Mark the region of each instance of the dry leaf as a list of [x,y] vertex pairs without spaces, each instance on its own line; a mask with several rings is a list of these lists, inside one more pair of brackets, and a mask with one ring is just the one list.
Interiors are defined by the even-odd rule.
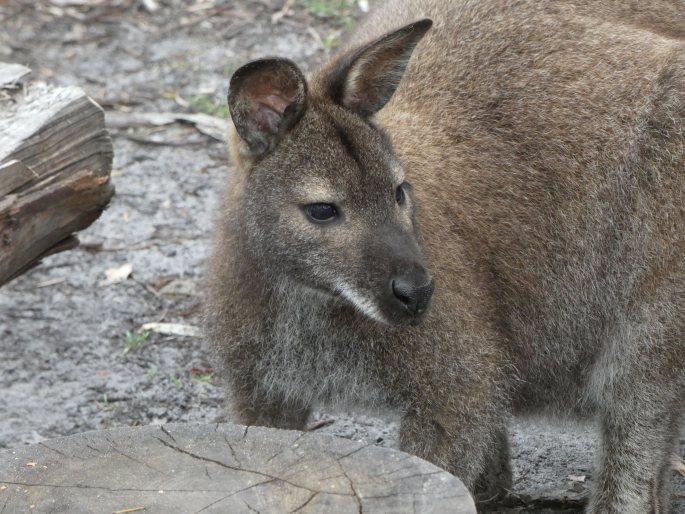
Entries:
[[117,283],[122,282],[129,278],[132,273],[133,268],[131,263],[127,263],[119,267],[107,269],[105,272],[106,279],[98,284],[101,286],[105,286]]
[[199,295],[197,282],[190,279],[175,279],[166,284],[161,288],[159,289],[159,293],[163,295],[176,296],[197,296]]
[[36,288],[43,288],[55,285],[62,283],[66,281],[66,277],[57,277],[55,278],[46,280],[41,282],[36,285]]
[[142,5],[147,12],[152,13],[156,12],[159,8],[160,7],[156,0],[141,0]]
[[204,3],[198,2],[194,5],[187,8],[188,13],[189,12],[196,12],[204,10],[208,10],[216,7],[216,2],[214,1],[210,1]]
[[105,0],[51,0],[50,3],[59,7],[92,7],[97,6],[103,4]]

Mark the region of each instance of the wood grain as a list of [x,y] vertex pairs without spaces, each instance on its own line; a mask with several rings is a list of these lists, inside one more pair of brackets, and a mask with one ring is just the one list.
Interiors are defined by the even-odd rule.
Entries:
[[476,514],[475,506],[464,486],[457,478],[419,458],[397,451],[326,435],[228,424],[207,425],[174,424],[90,432],[0,452],[0,486],[6,487],[0,494],[0,508],[4,503],[6,512],[92,512],[118,512],[144,507],[146,513],[199,512],[240,513],[244,512],[277,513],[439,513]]

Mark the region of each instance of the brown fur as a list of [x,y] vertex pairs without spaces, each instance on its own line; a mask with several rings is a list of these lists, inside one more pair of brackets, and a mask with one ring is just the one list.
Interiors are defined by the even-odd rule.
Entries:
[[[471,488],[486,496],[510,484],[505,429],[508,413],[543,412],[554,415],[595,415],[604,441],[589,512],[669,512],[669,457],[675,447],[685,404],[685,6],[682,1],[474,1],[398,0],[378,9],[337,57],[311,78],[303,111],[269,136],[270,150],[257,154],[236,136],[231,144],[236,165],[221,214],[210,274],[208,310],[209,335],[230,379],[235,402],[244,422],[301,428],[312,405],[337,401],[395,408],[402,414],[401,447],[455,473]],[[436,282],[432,307],[419,326],[381,323],[364,314],[333,286],[337,277],[373,288],[382,265],[393,265],[399,238],[412,247],[412,262],[424,263]],[[360,92],[339,92],[352,54],[384,34],[427,16],[435,23],[418,45],[393,97],[373,118],[355,106],[375,85],[373,75],[357,82]],[[293,205],[323,200],[306,195],[337,192],[349,216],[332,230],[311,226]],[[391,199],[400,172],[413,187],[409,211],[395,210]],[[395,243],[379,243],[385,226],[395,231]],[[399,59],[386,51],[380,59]]]

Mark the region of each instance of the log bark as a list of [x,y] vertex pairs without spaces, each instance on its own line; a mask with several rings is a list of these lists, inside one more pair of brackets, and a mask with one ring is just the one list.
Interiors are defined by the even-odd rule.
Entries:
[[76,435],[0,452],[0,509],[9,512],[151,512],[260,513],[264,514],[307,513],[357,514],[362,513],[429,513],[476,514],[472,499],[464,486],[456,477],[417,457],[397,451],[326,435],[228,424],[207,425],[171,424],[171,425],[113,429]]
[[20,65],[0,63],[0,168],[0,286],[38,263],[42,257],[76,246],[77,242],[73,234],[87,227],[100,216],[115,191],[110,180],[112,162],[112,144],[104,123],[104,114],[101,108],[78,87],[55,87],[40,83],[29,84],[25,82],[28,69]]

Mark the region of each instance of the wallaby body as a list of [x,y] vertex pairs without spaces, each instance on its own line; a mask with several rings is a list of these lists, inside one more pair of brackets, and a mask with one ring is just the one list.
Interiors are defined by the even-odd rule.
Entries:
[[[401,447],[447,469],[485,496],[511,484],[505,428],[509,413],[597,416],[603,444],[589,512],[637,513],[669,511],[670,456],[675,449],[685,403],[685,3],[678,0],[648,2],[556,1],[444,1],[398,0],[379,8],[341,53],[306,82],[290,62],[273,60],[238,71],[228,97],[238,134],[231,140],[235,166],[220,219],[210,274],[208,317],[210,337],[227,371],[242,422],[301,428],[311,407],[322,402],[392,407],[402,414]],[[417,23],[383,38],[388,33],[423,18],[433,19],[433,26]]]

